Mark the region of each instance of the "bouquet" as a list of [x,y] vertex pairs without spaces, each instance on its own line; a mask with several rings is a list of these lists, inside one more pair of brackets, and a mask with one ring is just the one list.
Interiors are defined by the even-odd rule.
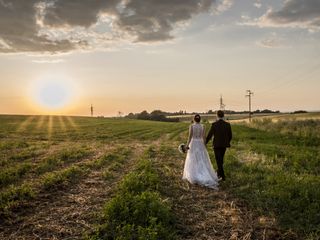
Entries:
[[180,144],[178,148],[179,152],[184,153],[186,153],[189,148],[187,147],[186,146],[183,142],[182,144]]

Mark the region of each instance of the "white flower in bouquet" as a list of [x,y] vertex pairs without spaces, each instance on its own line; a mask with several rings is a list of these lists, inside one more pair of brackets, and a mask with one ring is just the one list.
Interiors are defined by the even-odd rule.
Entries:
[[178,149],[180,153],[186,153],[188,149],[184,143],[183,143],[179,145]]

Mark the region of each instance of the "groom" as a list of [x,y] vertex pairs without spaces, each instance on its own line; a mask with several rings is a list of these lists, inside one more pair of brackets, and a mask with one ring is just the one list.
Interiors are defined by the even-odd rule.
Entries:
[[218,169],[217,172],[218,178],[222,180],[223,181],[225,181],[225,176],[223,166],[224,157],[226,150],[226,148],[230,147],[230,142],[232,138],[232,133],[231,126],[228,122],[224,121],[224,112],[220,110],[218,111],[217,112],[217,121],[213,123],[209,132],[206,139],[206,144],[210,141],[213,136],[213,145],[215,157]]

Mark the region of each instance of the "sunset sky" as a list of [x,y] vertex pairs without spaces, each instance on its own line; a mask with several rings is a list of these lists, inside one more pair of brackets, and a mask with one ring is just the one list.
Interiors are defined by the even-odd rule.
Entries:
[[183,110],[201,112],[218,108],[221,94],[227,109],[244,110],[248,109],[248,100],[245,96],[247,88],[253,91],[253,109],[268,109],[284,111],[301,110],[320,111],[320,0],[237,0],[75,0],[71,1],[61,0],[0,0],[0,114],[47,114],[90,115],[90,104],[93,104],[96,115],[115,116],[119,110],[124,113],[157,110],[172,111]]

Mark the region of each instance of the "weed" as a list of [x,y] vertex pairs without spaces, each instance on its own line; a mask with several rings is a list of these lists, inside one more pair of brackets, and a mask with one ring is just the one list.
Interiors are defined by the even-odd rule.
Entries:
[[26,185],[18,186],[20,187],[12,186],[12,185],[7,189],[6,190],[1,192],[0,195],[0,217],[9,213],[9,209],[10,210],[20,205],[22,201],[27,201],[31,199],[35,196],[35,194],[31,187],[25,184]]
[[42,185],[45,190],[48,190],[54,188],[60,187],[69,183],[69,182],[73,182],[77,180],[85,171],[85,170],[81,168],[76,166],[73,166],[68,168],[61,171],[46,174],[43,179],[43,181]]

